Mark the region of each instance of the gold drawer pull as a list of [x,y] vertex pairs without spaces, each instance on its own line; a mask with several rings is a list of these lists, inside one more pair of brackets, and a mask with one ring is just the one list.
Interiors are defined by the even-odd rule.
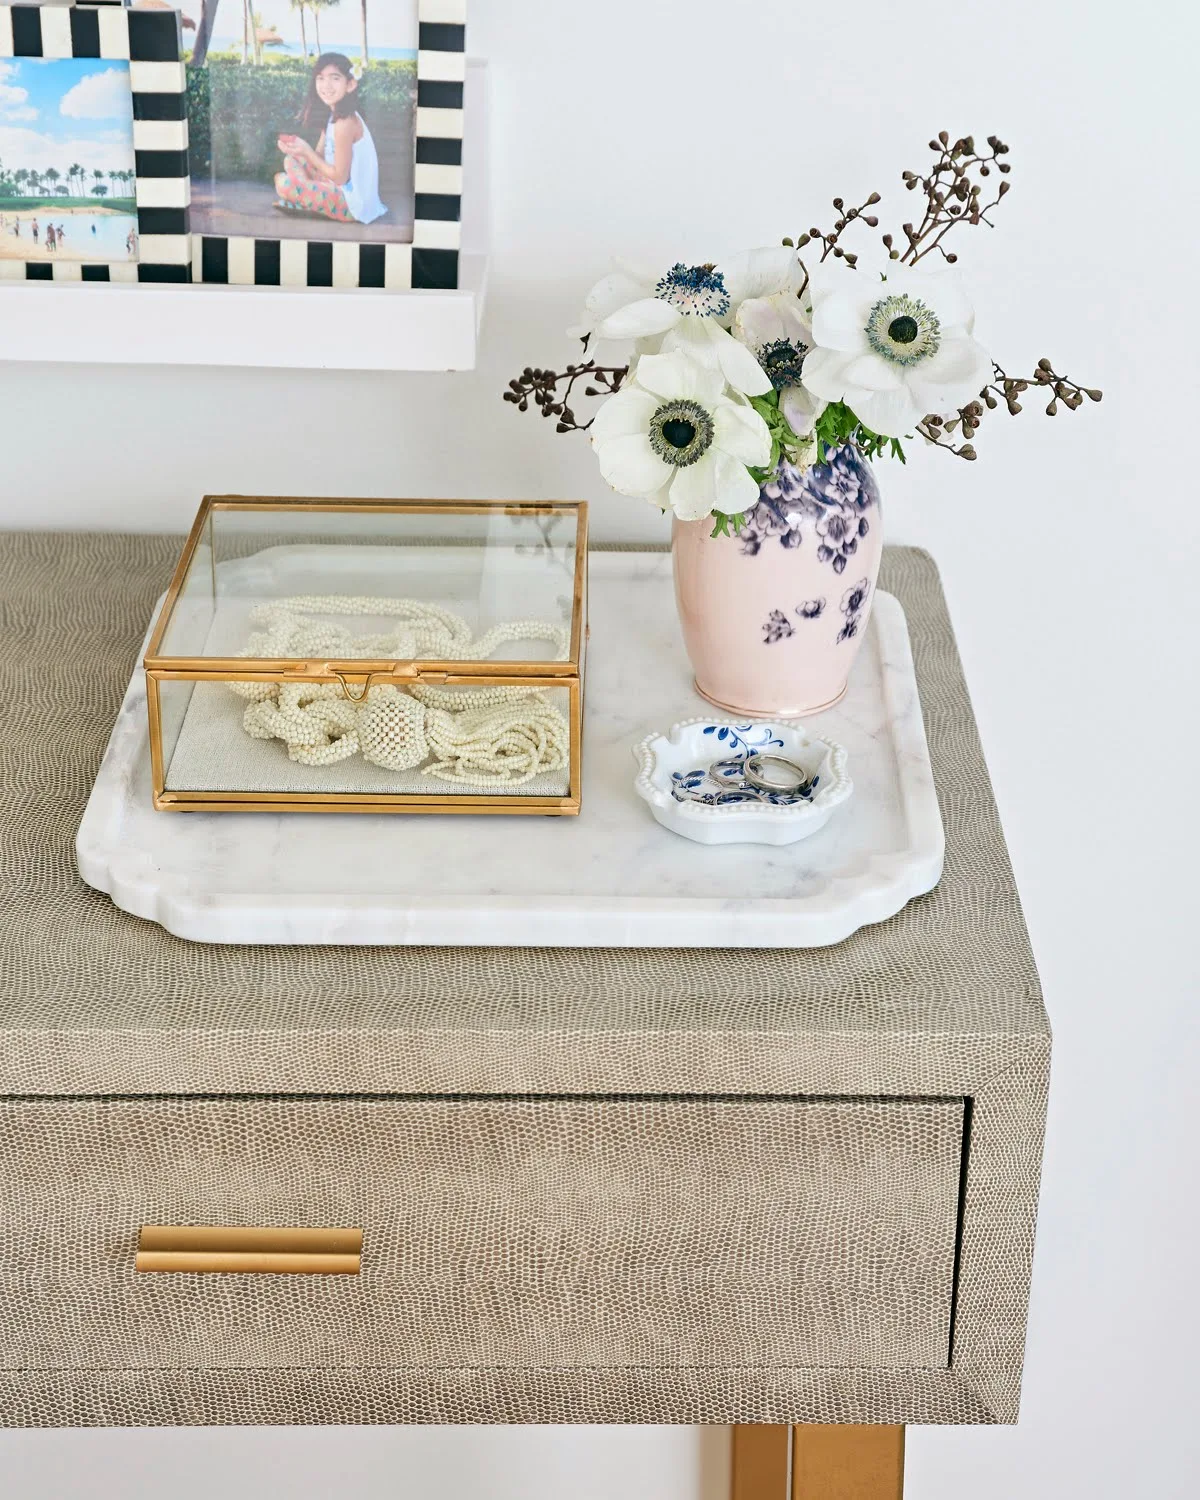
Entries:
[[358,1274],[361,1266],[362,1229],[250,1228],[201,1226],[146,1226],[141,1227],[135,1268],[140,1272],[182,1272]]

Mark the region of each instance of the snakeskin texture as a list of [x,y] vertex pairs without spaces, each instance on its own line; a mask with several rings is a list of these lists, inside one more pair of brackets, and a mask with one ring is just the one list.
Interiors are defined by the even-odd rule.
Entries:
[[[23,1239],[0,1268],[0,1422],[38,1425],[187,1422],[522,1421],[1015,1421],[1017,1409],[1050,1048],[1049,1028],[936,571],[924,553],[890,548],[881,578],[907,612],[948,845],[939,889],[833,949],[784,951],[215,948],[188,944],[116,910],[74,874],[73,836],[152,607],[172,568],[179,539],[41,534],[0,535],[0,922],[0,1102],[5,1138],[2,1215]],[[209,1320],[215,1292],[168,1292],[198,1278],[152,1277],[163,1293],[131,1287],[131,1238],[150,1201],[164,1218],[232,1157],[259,1167],[240,1212],[293,1202],[300,1222],[357,1222],[398,1257],[440,1254],[505,1272],[456,1289],[421,1330],[401,1327],[414,1282],[360,1280],[382,1310],[380,1327],[317,1311],[316,1294],[340,1278],[274,1278],[273,1305],[235,1295],[247,1278],[223,1277],[228,1321],[220,1337]],[[401,1236],[403,1198],[382,1193],[404,1131],[369,1151],[367,1123],[414,1109],[423,1175],[470,1179],[469,1161],[492,1161],[490,1219],[477,1198],[414,1241]],[[933,1121],[959,1117],[969,1098],[970,1147],[963,1177],[951,1364],[927,1362],[935,1287],[943,1272],[945,1157]],[[298,1101],[227,1096],[359,1095],[311,1104],[326,1127],[307,1140]],[[504,1264],[479,1235],[516,1224],[524,1260]],[[840,1109],[805,1147],[798,1123],[767,1137],[762,1121],[818,1119],[804,1110]],[[505,1301],[536,1272],[562,1268],[542,1303]],[[231,1363],[164,1368],[223,1338]],[[709,1218],[709,1201],[724,1182],[742,1196],[740,1214]],[[442,1111],[474,1109],[489,1129],[458,1134]],[[685,1110],[744,1110],[703,1131]],[[894,1200],[870,1185],[884,1160],[899,1184]],[[128,1314],[158,1296],[154,1337]],[[521,1157],[517,1124],[550,1109]],[[553,1110],[583,1110],[573,1147]],[[271,1170],[252,1146],[256,1130],[278,1144]],[[562,1177],[530,1186],[539,1151]],[[637,1279],[639,1251],[656,1266],[658,1286]],[[323,1213],[316,1182],[342,1206],[342,1218]],[[910,1264],[912,1245],[936,1243],[928,1265]],[[231,1367],[256,1349],[276,1368]]]
[[[946,1366],[964,1102],[346,1100],[33,1101],[0,1105],[0,1179],[10,1186],[0,1238],[0,1365],[7,1367],[478,1367],[498,1362],[523,1367],[795,1365]],[[365,1230],[360,1276],[131,1274],[141,1223],[352,1226]]]
[[947,837],[946,871],[936,891],[830,949],[758,952],[712,950],[244,948],[191,944],[120,911],[76,878],[73,838],[156,597],[170,576],[180,539],[38,533],[0,535],[0,696],[5,722],[0,744],[0,905],[0,1093],[548,1092],[895,1093],[963,1094],[963,1071],[978,1080],[1018,1061],[1030,1035],[1048,1034],[1037,978],[935,567],[920,551],[890,549],[880,584],[899,596],[907,613]]

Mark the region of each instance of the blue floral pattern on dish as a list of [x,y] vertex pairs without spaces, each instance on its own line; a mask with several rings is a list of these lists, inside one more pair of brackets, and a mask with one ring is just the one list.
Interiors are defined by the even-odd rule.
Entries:
[[872,468],[853,443],[827,453],[825,461],[801,470],[782,460],[771,480],[761,487],[759,501],[746,514],[745,523],[738,533],[744,555],[755,555],[772,539],[787,550],[801,546],[808,535],[815,544],[819,561],[829,564],[835,574],[842,574],[868,532],[879,503],[879,490]]
[[790,805],[802,801],[811,801],[820,779],[816,775],[804,786],[793,792],[771,792],[755,787],[745,780],[745,764],[750,755],[783,747],[784,741],[773,733],[769,726],[755,722],[735,725],[706,725],[701,732],[733,753],[710,764],[685,771],[672,773],[672,797],[679,802],[695,801],[712,807],[740,803],[764,803],[772,805]]

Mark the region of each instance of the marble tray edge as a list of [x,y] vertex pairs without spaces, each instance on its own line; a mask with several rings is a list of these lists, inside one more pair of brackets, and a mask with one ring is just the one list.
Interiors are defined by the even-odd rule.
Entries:
[[[760,900],[743,912],[733,913],[723,899],[665,899],[649,909],[640,898],[574,898],[557,911],[542,897],[534,908],[527,899],[489,896],[485,907],[475,898],[364,898],[329,892],[287,897],[267,893],[226,898],[195,894],[186,884],[156,884],[157,868],[144,852],[124,849],[118,837],[103,841],[102,830],[120,824],[122,803],[112,797],[106,819],[102,786],[115,776],[127,793],[128,782],[117,769],[127,744],[135,758],[148,738],[140,652],[75,839],[76,865],[81,878],[123,910],[186,940],[217,945],[244,944],[248,939],[227,933],[230,915],[256,921],[255,945],[438,946],[803,948],[835,945],[862,927],[886,921],[939,883],[944,863],[944,832],[935,787],[905,784],[904,813],[912,841],[908,850],[873,855],[830,883],[829,900],[838,910],[798,910],[793,902]],[[874,629],[887,628],[890,643],[915,686],[915,672],[905,614],[898,598],[880,589],[875,602]],[[922,714],[891,718],[897,752],[930,761]],[[335,900],[346,916],[317,930],[314,920]],[[712,919],[719,915],[727,925],[718,943],[711,940]],[[593,937],[580,930],[596,920],[603,922],[603,937]],[[890,701],[893,678],[883,674]],[[469,913],[475,930],[463,925]],[[153,612],[148,637],[161,604]]]

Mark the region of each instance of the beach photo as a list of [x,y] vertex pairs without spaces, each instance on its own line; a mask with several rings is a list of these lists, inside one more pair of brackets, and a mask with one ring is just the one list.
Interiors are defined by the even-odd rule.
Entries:
[[0,259],[21,261],[136,262],[138,255],[131,82],[128,62],[80,58],[0,57]]
[[203,0],[197,15],[189,15],[186,0],[182,17],[185,42],[192,37],[188,76],[193,231],[203,235],[386,243],[412,241],[418,0],[257,0]]

